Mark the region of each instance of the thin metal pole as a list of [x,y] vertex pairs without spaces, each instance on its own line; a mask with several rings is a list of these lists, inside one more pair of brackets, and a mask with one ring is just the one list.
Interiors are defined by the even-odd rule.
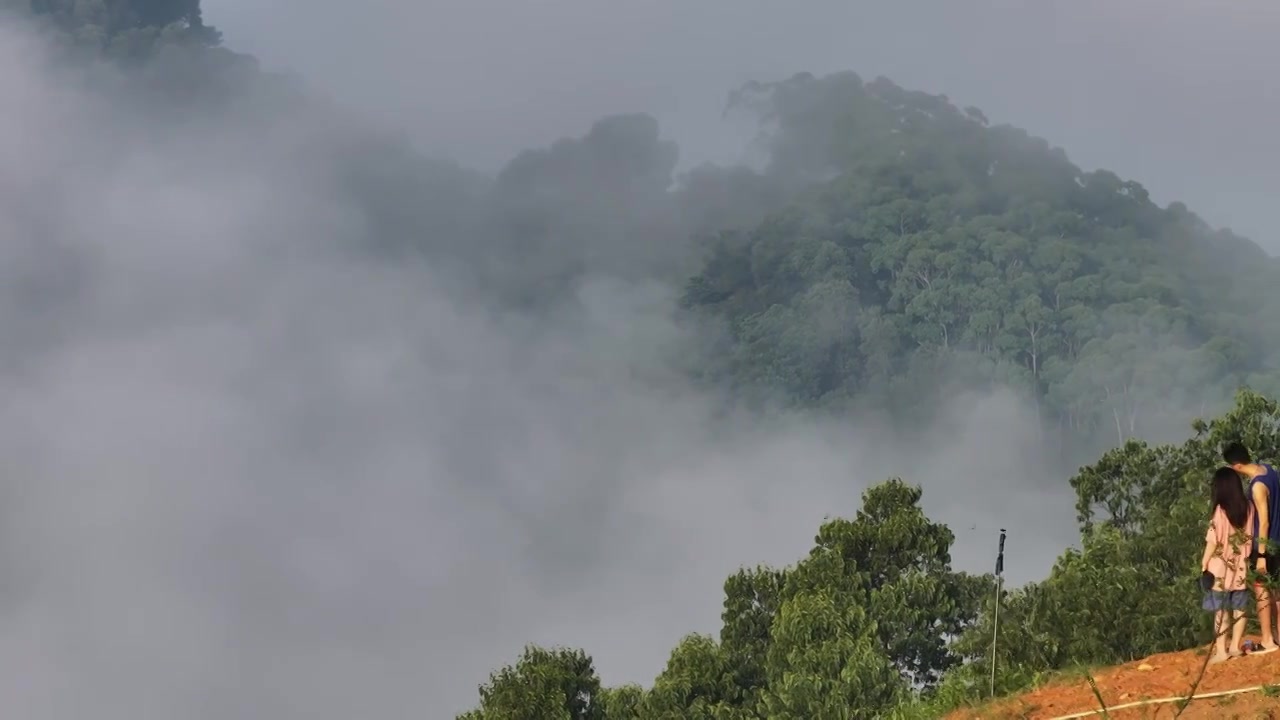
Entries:
[[991,673],[990,680],[990,697],[994,698],[997,655],[997,646],[999,619],[999,615],[1002,585],[1002,578],[997,576],[997,587],[995,599],[994,625],[992,647]]
[[993,634],[990,685],[990,696],[994,698],[997,658],[997,648],[999,621],[999,613],[1002,596],[1003,553],[1006,536],[1006,530],[1002,528],[1000,532],[996,567],[997,587],[994,602]]

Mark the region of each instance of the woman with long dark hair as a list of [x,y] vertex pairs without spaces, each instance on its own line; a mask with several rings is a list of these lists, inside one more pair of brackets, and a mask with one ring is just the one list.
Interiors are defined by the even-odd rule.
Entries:
[[[1253,508],[1245,496],[1240,475],[1230,467],[1221,467],[1215,472],[1212,482],[1212,497],[1213,509],[1201,564],[1207,580],[1212,575],[1212,584],[1206,589],[1202,608],[1215,613],[1216,652],[1209,662],[1214,663],[1243,655],[1241,644],[1245,628],[1244,610],[1247,603],[1247,587],[1248,557],[1252,542],[1252,526]],[[1227,644],[1228,614],[1231,614],[1231,643]]]

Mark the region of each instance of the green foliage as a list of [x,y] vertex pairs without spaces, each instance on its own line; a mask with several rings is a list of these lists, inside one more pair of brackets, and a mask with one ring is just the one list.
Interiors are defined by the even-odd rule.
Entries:
[[787,576],[785,571],[764,567],[740,570],[726,580],[720,637],[722,647],[734,676],[734,694],[731,699],[734,704],[743,707],[754,707],[767,681],[766,660],[770,645],[772,624],[782,604]]
[[609,720],[643,720],[644,714],[645,690],[634,683],[613,688],[605,688],[600,691],[599,699],[603,717]]
[[768,683],[763,694],[761,716],[789,720],[806,720],[810,718],[873,718],[895,703],[902,691],[901,681],[890,660],[878,646],[874,623],[865,610],[838,589],[842,568],[838,559],[827,568],[835,577],[829,578],[837,588],[806,589],[784,603],[775,621],[768,661]]
[[1151,203],[1144,188],[1105,171],[1083,172],[1047,143],[1012,127],[990,126],[979,111],[957,109],[943,97],[907,91],[881,78],[867,84],[851,72],[818,79],[806,74],[775,84],[752,84],[738,93],[734,103],[754,110],[768,125],[773,173],[795,182],[814,180],[795,202],[745,235],[724,240],[686,288],[685,305],[728,322],[733,334],[722,376],[743,390],[762,385],[781,388],[792,404],[817,405],[892,391],[887,406],[931,405],[939,390],[937,369],[954,370],[963,353],[989,359],[986,382],[1024,387],[1039,402],[1045,419],[1075,436],[1117,443],[1179,426],[1212,409],[1247,375],[1274,376],[1275,341],[1253,336],[1254,352],[1231,351],[1272,315],[1270,302],[1238,291],[1252,282],[1272,283],[1274,271],[1257,246],[1227,233],[1215,233],[1179,204],[1163,210]]
[[458,720],[605,720],[605,706],[610,703],[624,709],[631,696],[621,691],[615,691],[603,697],[591,658],[579,650],[563,649],[545,649],[529,645],[514,667],[506,667],[492,674],[488,683],[480,687],[480,708],[460,716]]
[[815,554],[828,551],[841,557],[851,579],[842,590],[870,612],[876,621],[876,639],[906,683],[929,686],[957,660],[948,650],[947,639],[959,633],[977,617],[979,592],[986,586],[984,580],[951,571],[949,551],[955,538],[946,526],[930,522],[919,507],[922,491],[895,478],[868,490],[863,497],[863,506],[854,520],[834,519],[824,524],[818,533]]
[[732,701],[735,695],[734,678],[726,655],[713,638],[700,635],[690,635],[682,640],[673,651],[663,672],[657,677],[644,705],[643,717],[659,719],[689,718],[695,720],[718,720],[726,717],[733,708]]

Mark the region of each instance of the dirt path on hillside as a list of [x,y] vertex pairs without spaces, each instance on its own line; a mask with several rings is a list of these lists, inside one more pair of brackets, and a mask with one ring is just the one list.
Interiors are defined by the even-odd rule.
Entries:
[[[1280,719],[1280,652],[1248,656],[1209,667],[1195,691],[1198,695],[1263,685],[1263,690],[1230,696],[1193,701],[1179,717],[1184,720]],[[1186,696],[1206,659],[1203,649],[1157,655],[1138,661],[1097,671],[1094,676],[1103,699],[1109,708],[1144,700]],[[1083,675],[1077,678],[1063,679],[1011,699],[999,701],[990,706],[953,712],[945,720],[1049,720],[1071,714],[1098,709],[1099,705]],[[1115,720],[1174,718],[1178,710],[1177,702],[1109,712],[1109,716]]]

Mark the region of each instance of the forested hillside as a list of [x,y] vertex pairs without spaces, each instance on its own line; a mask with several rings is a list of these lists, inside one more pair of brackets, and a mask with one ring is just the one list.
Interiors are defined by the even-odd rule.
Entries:
[[1163,210],[1152,203],[1142,186],[1103,170],[1086,173],[1070,163],[1064,153],[1014,127],[991,126],[979,110],[953,107],[945,98],[905,90],[882,78],[865,84],[854,74],[817,79],[801,75],[782,83],[750,87],[749,99],[772,125],[772,174],[823,179],[752,231],[724,238],[703,270],[688,283],[686,306],[728,319],[734,335],[721,371],[738,382],[781,388],[788,399],[806,404],[872,400],[881,407],[901,407],[904,397],[932,398],[945,369],[1021,388],[1042,404],[1045,421],[1071,432],[1106,433],[1112,443],[1143,435],[1146,422],[1174,418],[1180,428],[1194,415],[1215,409],[1241,380],[1270,384],[1276,370],[1274,342],[1265,339],[1273,300],[1255,289],[1275,281],[1274,263],[1257,246],[1226,231],[1214,231],[1179,203]]
[[[1209,227],[1179,202],[1160,209],[1137,182],[1075,167],[1062,151],[1016,128],[991,124],[979,109],[954,107],[946,99],[843,73],[820,79],[804,74],[777,83],[748,85],[732,94],[729,108],[759,119],[770,160],[760,171],[706,166],[676,177],[677,150],[650,116],[602,118],[586,135],[516,156],[496,178],[482,178],[445,161],[421,157],[404,143],[352,129],[337,170],[372,225],[375,246],[457,264],[490,298],[526,310],[571,298],[576,281],[592,273],[682,284],[687,318],[722,325],[727,334],[709,334],[694,371],[701,379],[734,387],[734,397],[832,409],[869,408],[916,420],[952,388],[988,383],[1016,387],[1041,407],[1044,425],[1064,438],[1109,443],[1179,431],[1194,416],[1223,409],[1222,401],[1241,381],[1270,390],[1277,381],[1274,300],[1256,289],[1276,276],[1275,263],[1252,242]],[[246,58],[216,47],[219,35],[202,23],[198,4],[88,1],[34,3],[77,47],[94,46],[113,58],[126,43],[131,61],[160,51],[150,86],[184,99],[224,97],[231,82],[244,94],[281,81],[245,74]]]
[[[770,156],[762,168],[705,166],[677,175],[678,151],[648,114],[603,117],[582,135],[521,153],[492,178],[417,152],[407,140],[382,137],[225,48],[194,0],[10,0],[8,4],[58,38],[68,60],[110,67],[120,91],[164,98],[168,108],[253,116],[296,101],[331,120],[322,158],[303,142],[296,151],[361,223],[354,252],[442,269],[460,294],[507,319],[574,311],[583,284],[600,277],[678,289],[668,313],[697,334],[673,366],[743,407],[841,414],[872,412],[914,425],[958,389],[1012,387],[1037,409],[1044,432],[1070,446],[1114,447],[1069,480],[1077,493],[1082,549],[1065,552],[1044,580],[1008,594],[997,683],[1002,690],[1021,688],[1045,671],[1184,647],[1205,638],[1192,579],[1205,515],[1205,481],[1225,440],[1241,438],[1266,460],[1280,455],[1280,408],[1262,395],[1236,389],[1280,390],[1280,305],[1267,291],[1280,277],[1275,261],[1249,240],[1209,227],[1180,202],[1160,208],[1140,185],[1103,170],[1084,172],[1047,142],[934,96],[848,73],[747,85],[732,95],[729,109],[758,117]],[[871,487],[856,515],[823,523],[809,555],[788,568],[744,568],[727,578],[719,635],[692,635],[680,642],[651,686],[602,687],[586,651],[532,647],[480,687],[480,705],[467,720],[560,720],[935,717],[939,709],[982,696],[994,579],[951,568],[952,531],[924,515],[921,490],[909,476]],[[1222,413],[1181,444],[1147,445],[1143,439],[1185,437],[1193,419]],[[162,128],[189,120],[176,110],[148,119]]]

